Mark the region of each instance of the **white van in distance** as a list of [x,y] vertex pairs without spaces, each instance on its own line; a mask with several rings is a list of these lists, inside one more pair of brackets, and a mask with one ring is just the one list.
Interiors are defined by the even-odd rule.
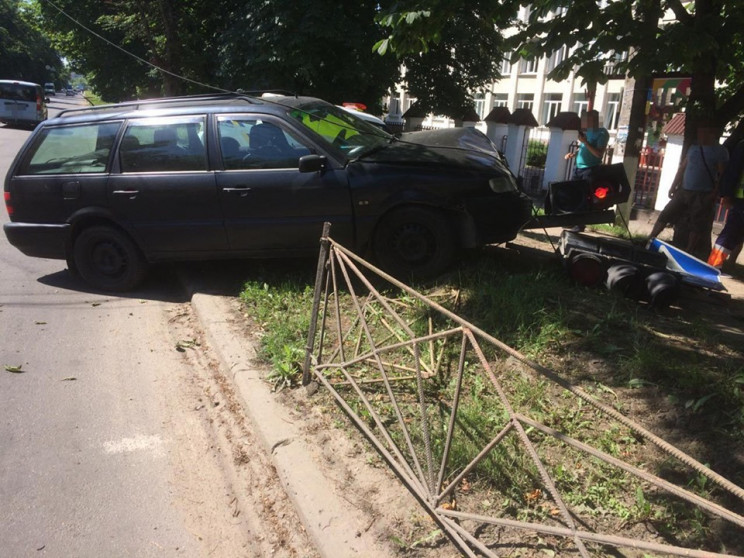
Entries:
[[11,125],[25,125],[34,126],[47,119],[48,112],[44,93],[40,84],[22,81],[0,80],[0,122]]

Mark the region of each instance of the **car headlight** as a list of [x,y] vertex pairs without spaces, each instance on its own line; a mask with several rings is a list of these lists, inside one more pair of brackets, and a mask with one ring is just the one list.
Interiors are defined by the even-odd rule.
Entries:
[[496,193],[502,193],[513,192],[518,190],[516,182],[513,176],[505,174],[505,175],[500,176],[489,179],[489,185],[492,191]]

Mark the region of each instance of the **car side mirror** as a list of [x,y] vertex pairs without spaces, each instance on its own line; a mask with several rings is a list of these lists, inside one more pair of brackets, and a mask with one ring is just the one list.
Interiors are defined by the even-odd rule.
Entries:
[[324,169],[326,161],[326,157],[314,154],[306,155],[299,158],[299,171],[303,173],[317,172]]

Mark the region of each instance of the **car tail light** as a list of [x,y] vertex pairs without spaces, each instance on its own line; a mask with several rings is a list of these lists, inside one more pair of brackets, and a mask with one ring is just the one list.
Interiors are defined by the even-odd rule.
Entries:
[[36,102],[36,108],[37,112],[40,112],[42,109],[42,99],[41,97],[37,95]]
[[5,191],[7,192],[4,192],[4,199],[6,207],[7,212],[9,216],[12,216],[13,212],[13,207],[11,203],[11,197],[10,192]]

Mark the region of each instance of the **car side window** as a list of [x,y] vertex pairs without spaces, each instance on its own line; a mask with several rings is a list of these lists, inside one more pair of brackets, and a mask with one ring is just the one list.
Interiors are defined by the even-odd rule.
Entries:
[[311,149],[307,147],[291,133],[276,124],[256,118],[221,117],[218,121],[218,129],[223,168],[229,170],[299,168],[299,157],[312,153]]
[[110,152],[122,122],[111,122],[111,123],[56,127],[43,129],[23,162],[19,171],[20,175],[57,174],[99,173],[106,170]]
[[203,171],[207,169],[206,149],[204,142],[204,117],[189,118],[185,119],[146,119],[130,122],[122,138],[119,149],[120,170],[125,173],[136,172]]

